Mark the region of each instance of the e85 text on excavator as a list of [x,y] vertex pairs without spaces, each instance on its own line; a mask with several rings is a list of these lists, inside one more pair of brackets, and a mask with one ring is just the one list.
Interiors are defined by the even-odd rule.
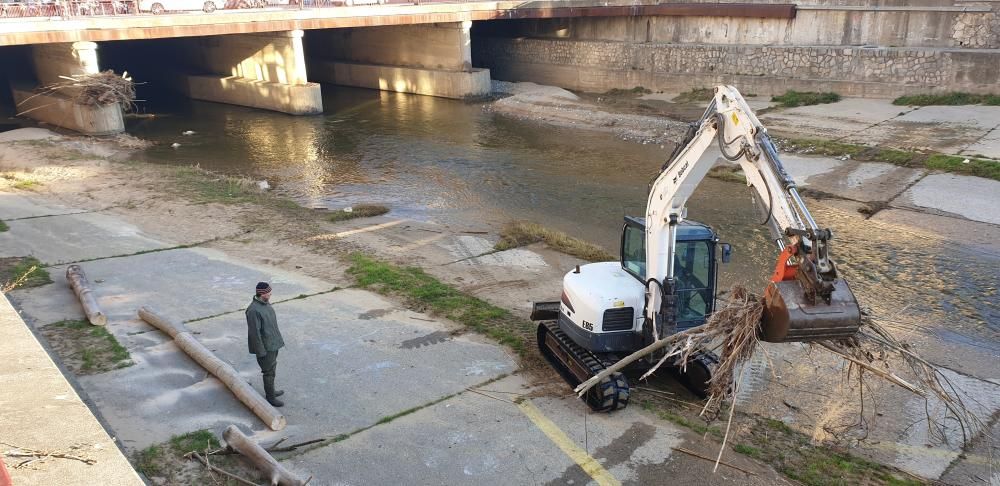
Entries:
[[[861,318],[858,302],[829,254],[831,230],[818,227],[781,162],[771,139],[740,93],[733,86],[719,86],[701,119],[694,124],[650,186],[645,217],[625,217],[621,240],[620,262],[600,262],[581,266],[565,275],[559,302],[535,302],[531,319],[539,322],[537,339],[541,354],[574,387],[627,355],[669,335],[704,323],[715,309],[719,261],[728,261],[731,250],[708,226],[686,219],[686,202],[720,156],[741,166],[751,190],[767,211],[767,224],[780,253],[772,276],[764,292],[764,312],[758,335],[767,342],[804,342],[852,337],[859,329]],[[626,407],[629,399],[629,385],[625,376],[615,372],[581,397],[595,411],[610,411]],[[703,395],[718,358],[708,350],[703,350],[682,368],[681,381],[694,392]],[[651,367],[660,357],[654,354],[639,362],[639,367]]]

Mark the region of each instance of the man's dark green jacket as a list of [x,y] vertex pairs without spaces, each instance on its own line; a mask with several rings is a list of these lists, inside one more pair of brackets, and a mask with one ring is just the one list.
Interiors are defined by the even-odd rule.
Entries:
[[266,356],[269,352],[278,350],[285,345],[277,324],[275,313],[272,306],[255,296],[246,311],[246,316],[248,327],[248,336],[249,352],[260,357]]

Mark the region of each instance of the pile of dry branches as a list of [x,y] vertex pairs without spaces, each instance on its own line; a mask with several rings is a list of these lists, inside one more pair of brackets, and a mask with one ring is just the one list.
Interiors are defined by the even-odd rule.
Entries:
[[[632,354],[578,386],[575,391],[581,395],[606,377],[625,368],[628,364],[655,353],[663,353],[658,362],[639,379],[643,380],[667,362],[683,368],[701,350],[718,350],[719,363],[709,383],[708,398],[700,414],[709,421],[717,418],[724,402],[730,402],[729,421],[723,441],[723,449],[728,438],[735,406],[733,398],[739,391],[740,377],[736,375],[744,371],[756,351],[766,352],[759,344],[758,333],[763,307],[761,300],[740,286],[733,286],[730,304],[714,313],[705,324],[671,335]],[[829,352],[844,360],[847,379],[858,379],[863,391],[865,377],[876,377],[926,399],[930,411],[932,399],[941,402],[947,412],[947,417],[934,417],[928,412],[927,423],[930,430],[936,431],[946,441],[944,423],[957,422],[962,431],[963,443],[967,443],[979,432],[987,430],[986,424],[971,409],[962,392],[952,384],[943,370],[913,352],[907,344],[897,339],[865,313],[858,333],[850,339],[818,341],[810,345]],[[892,367],[897,366],[908,378],[902,378]]]
[[105,106],[119,102],[125,111],[133,110],[136,97],[135,84],[126,71],[120,76],[110,70],[97,73],[61,76],[62,81],[43,86],[37,90],[38,95],[59,93],[69,97],[77,104],[92,106]]

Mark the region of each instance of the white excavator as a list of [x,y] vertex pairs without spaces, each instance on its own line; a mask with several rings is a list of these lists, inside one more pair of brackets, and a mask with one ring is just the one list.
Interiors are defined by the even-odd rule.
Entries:
[[[686,202],[720,156],[741,166],[749,186],[766,211],[766,223],[780,252],[774,272],[763,294],[764,311],[758,334],[762,340],[775,343],[847,338],[857,333],[862,318],[857,301],[829,254],[831,230],[819,228],[807,209],[767,133],[740,93],[733,86],[719,86],[701,119],[693,125],[650,187],[645,218],[625,217],[621,240],[620,262],[602,262],[580,266],[565,275],[560,302],[535,302],[531,320],[540,321],[537,335],[540,352],[573,388],[627,355],[672,334],[704,323],[715,309],[718,263],[728,261],[732,250],[708,226],[686,219]],[[626,407],[630,396],[626,376],[616,372],[582,397],[594,411],[610,411]],[[684,385],[703,397],[718,358],[708,350],[703,350],[684,366],[675,367]],[[639,362],[639,368],[652,366],[660,357],[654,354]]]

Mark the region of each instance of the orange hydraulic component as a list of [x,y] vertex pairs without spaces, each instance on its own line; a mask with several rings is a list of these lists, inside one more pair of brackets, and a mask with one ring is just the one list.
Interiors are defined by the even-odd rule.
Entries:
[[779,282],[791,280],[794,280],[798,266],[796,265],[789,265],[789,260],[798,253],[798,245],[794,244],[790,244],[783,250],[778,259],[776,265],[775,270],[771,278],[771,282]]

